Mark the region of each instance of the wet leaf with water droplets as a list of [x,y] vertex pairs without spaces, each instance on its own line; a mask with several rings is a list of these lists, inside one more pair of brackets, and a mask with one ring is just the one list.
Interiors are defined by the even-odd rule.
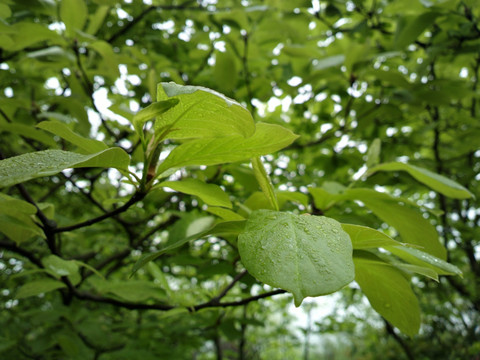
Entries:
[[155,132],[158,133],[167,128],[171,128],[167,137],[172,139],[203,138],[220,137],[234,135],[238,135],[242,137],[248,137],[254,134],[255,128],[255,123],[250,113],[246,108],[236,101],[228,98],[222,94],[207,88],[198,86],[185,86],[174,83],[163,82],[158,84],[157,93],[157,100],[160,102],[176,100],[178,104],[167,112],[162,114],[157,120],[155,124]]
[[28,153],[2,160],[0,160],[0,188],[10,186],[36,178],[40,177],[53,175],[67,168],[96,167],[127,169],[130,159],[127,153],[120,148],[111,148],[92,154],[85,155],[73,152],[58,150],[50,150]]
[[174,149],[159,167],[157,171],[160,174],[171,168],[182,167],[193,165],[213,165],[232,162],[248,160],[253,157],[269,154],[277,151],[291,144],[298,136],[294,134],[289,130],[279,125],[263,123],[260,122],[256,124],[256,130],[252,137],[246,138],[240,135],[235,135],[216,138],[197,139],[181,144]]
[[355,279],[364,293],[367,297],[372,307],[381,315],[392,324],[397,327],[404,333],[410,336],[417,334],[420,326],[420,308],[416,297],[411,288],[409,283],[400,271],[393,266],[383,261],[375,255],[367,251],[357,249],[354,253],[355,273]]
[[247,270],[259,280],[269,285],[285,289],[293,294],[296,306],[299,306],[305,297],[325,295],[339,290],[354,279],[354,267],[352,259],[352,246],[348,234],[343,231],[340,224],[336,221],[327,217],[311,216],[300,216],[289,213],[266,210],[258,210],[251,213],[246,225],[245,232],[240,235],[238,241],[239,252],[243,263]]

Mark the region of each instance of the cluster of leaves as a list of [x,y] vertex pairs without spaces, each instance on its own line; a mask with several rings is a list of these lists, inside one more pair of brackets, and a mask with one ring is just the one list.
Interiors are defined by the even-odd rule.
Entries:
[[[23,3],[0,1],[1,84],[8,84],[0,101],[0,188],[0,234],[2,277],[8,285],[0,305],[9,311],[0,316],[2,324],[17,318],[4,337],[0,351],[17,357],[128,358],[168,356],[182,359],[209,354],[209,339],[215,346],[217,357],[235,350],[239,357],[256,356],[254,343],[246,344],[246,331],[262,325],[266,318],[257,300],[289,292],[298,307],[305,297],[329,294],[358,284],[374,309],[386,319],[387,330],[410,353],[392,325],[413,337],[420,329],[420,305],[409,283],[412,278],[424,287],[443,275],[462,275],[461,270],[447,261],[460,264],[466,256],[473,277],[480,272],[472,240],[479,215],[469,200],[477,189],[478,155],[476,111],[479,58],[472,57],[478,50],[477,15],[468,1],[406,6],[405,2],[347,1],[316,2],[278,1],[210,4],[194,1],[146,4],[139,1],[34,0]],[[470,287],[448,276],[453,288],[479,311],[475,280]],[[107,112],[98,96],[107,94],[110,105]]]

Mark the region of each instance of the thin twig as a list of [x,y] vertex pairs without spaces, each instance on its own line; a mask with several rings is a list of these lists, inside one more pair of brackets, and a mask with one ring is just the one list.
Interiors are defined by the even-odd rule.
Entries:
[[63,227],[59,227],[53,230],[56,233],[58,233],[70,231],[89,226],[115,216],[128,210],[131,206],[140,201],[145,197],[145,193],[136,192],[129,200],[129,201],[122,206],[95,218],[90,219],[86,221],[76,224],[68,226]]

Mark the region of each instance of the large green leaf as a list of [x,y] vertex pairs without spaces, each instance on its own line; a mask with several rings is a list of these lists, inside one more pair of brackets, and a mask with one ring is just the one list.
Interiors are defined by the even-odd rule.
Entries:
[[127,169],[130,159],[128,155],[120,148],[110,148],[97,153],[85,155],[77,153],[60,150],[50,150],[28,153],[5,159],[0,161],[0,188],[10,186],[36,178],[53,175],[67,168],[96,167]]
[[405,163],[397,162],[391,162],[378,165],[370,169],[369,174],[379,171],[406,171],[413,177],[420,182],[428,186],[434,190],[448,197],[459,199],[465,199],[470,198],[474,195],[467,190],[467,189],[456,182],[436,173],[432,172],[429,170]]
[[195,179],[186,179],[181,181],[169,181],[163,182],[157,185],[161,187],[168,187],[179,192],[183,193],[197,196],[205,202],[206,204],[214,206],[220,206],[224,207],[231,208],[232,206],[231,202],[227,194],[218,186],[214,184],[207,184],[199,180]]
[[18,244],[28,240],[36,236],[45,237],[43,231],[35,221],[33,216],[37,211],[36,207],[25,201],[8,196],[0,193],[0,232]]
[[420,308],[417,299],[408,282],[399,270],[372,254],[365,251],[355,251],[353,259],[355,266],[355,279],[368,299],[372,307],[387,320],[406,334],[410,336],[417,334],[420,326]]
[[88,154],[100,152],[109,148],[105,143],[98,140],[84,138],[83,136],[79,135],[74,132],[67,126],[65,124],[58,121],[43,121],[36,126],[58,136],[83,150]]
[[19,288],[16,294],[16,299],[20,299],[37,295],[55,290],[60,288],[64,288],[67,286],[62,282],[57,280],[49,279],[39,280],[30,282],[26,284]]
[[367,227],[358,225],[348,224],[342,224],[343,230],[349,235],[352,242],[353,249],[365,249],[382,247],[389,246],[397,246],[402,244],[394,240],[384,233],[374,229]]
[[137,113],[133,118],[132,122],[135,129],[138,135],[143,139],[144,135],[143,130],[144,123],[162,114],[178,104],[179,100],[177,99],[168,99],[170,100],[160,101],[156,102],[148,106]]
[[421,246],[424,251],[442,259],[446,259],[446,250],[439,241],[438,235],[433,225],[426,219],[422,215],[419,211],[402,204],[396,199],[387,194],[368,189],[350,189],[340,196],[342,199],[359,200],[379,218],[396,229],[404,242]]
[[462,271],[458,267],[432,255],[418,249],[408,247],[398,246],[385,246],[384,248],[393,254],[406,261],[412,264],[433,269],[436,272],[441,275],[457,275],[462,276]]
[[157,119],[155,127],[157,133],[165,129],[170,129],[168,137],[174,139],[217,137],[236,135],[247,137],[251,136],[255,130],[255,125],[252,117],[248,110],[234,100],[230,99],[219,93],[207,88],[195,86],[184,86],[173,83],[159,83],[157,90],[157,101],[164,101],[170,99],[175,99],[179,100],[179,104]]
[[60,6],[60,17],[65,25],[66,29],[73,35],[75,30],[82,30],[85,23],[87,19],[88,11],[87,6],[84,0],[62,0]]
[[291,144],[298,136],[294,134],[289,130],[281,126],[272,124],[261,123],[257,123],[256,130],[252,137],[246,138],[240,135],[236,135],[219,138],[198,139],[187,142],[175,148],[164,161],[160,165],[158,171],[159,174],[171,168],[182,167],[192,165],[212,165],[230,162],[241,161],[247,160],[253,157],[264,155],[277,151]]
[[257,210],[252,212],[246,224],[245,231],[238,237],[238,247],[242,262],[248,271],[259,280],[269,285],[285,289],[293,294],[296,306],[299,306],[305,297],[325,295],[339,290],[354,279],[354,271],[351,241],[338,222],[330,218],[305,215],[295,215],[290,213],[267,210]]
[[36,129],[31,126],[23,124],[13,123],[0,123],[0,132],[5,131],[17,134],[23,137],[35,140],[40,142],[50,147],[56,147],[57,145],[55,141],[53,140],[51,135],[47,134],[40,130]]

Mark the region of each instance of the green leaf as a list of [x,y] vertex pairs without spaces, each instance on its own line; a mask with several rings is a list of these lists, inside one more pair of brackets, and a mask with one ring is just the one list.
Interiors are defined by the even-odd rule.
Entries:
[[246,219],[242,216],[231,210],[219,207],[209,207],[205,210],[213,214],[218,216],[224,220],[227,221],[239,221],[244,220]]
[[25,298],[38,295],[44,293],[49,292],[60,288],[64,288],[67,286],[63,282],[51,279],[42,279],[44,280],[39,280],[28,283],[19,288],[16,294],[16,298],[19,299]]
[[134,127],[137,133],[142,140],[144,138],[143,127],[145,123],[149,120],[166,112],[179,103],[179,99],[168,99],[170,100],[160,101],[156,102],[139,111],[133,118],[132,121]]
[[272,124],[261,123],[257,123],[256,131],[249,139],[239,135],[229,136],[221,138],[199,139],[187,142],[175,148],[158,168],[157,173],[159,174],[171,168],[181,167],[193,165],[213,165],[230,162],[244,161],[254,157],[269,154],[279,150],[291,144],[298,136],[294,134],[289,130],[281,126]]
[[75,30],[82,30],[85,24],[87,18],[88,12],[87,6],[84,0],[62,0],[60,6],[60,17],[70,35],[73,35]]
[[382,247],[389,246],[395,246],[402,244],[394,240],[384,233],[374,229],[367,227],[358,225],[348,224],[342,224],[343,230],[349,235],[352,242],[353,249],[366,249]]
[[97,9],[94,14],[90,15],[89,18],[89,22],[87,27],[85,31],[88,34],[95,35],[101,27],[110,9],[110,7],[105,5],[100,5]]
[[319,60],[313,64],[313,69],[319,71],[342,65],[345,61],[345,55],[334,55],[329,57],[323,58]]
[[37,210],[35,206],[28,202],[23,200],[17,199],[2,193],[0,193],[0,213],[10,214],[15,213],[19,213],[27,215],[32,215],[36,214]]
[[0,193],[0,232],[18,244],[20,244],[36,236],[44,238],[45,236],[43,231],[35,221],[33,215],[37,213],[36,207],[25,201],[11,197],[7,195]]
[[181,181],[169,181],[163,182],[157,185],[161,187],[168,187],[176,191],[188,194],[197,196],[208,205],[217,206],[221,206],[229,208],[233,208],[231,202],[227,194],[218,186],[214,184],[207,184],[199,180],[195,179],[186,179]]
[[398,162],[391,162],[378,165],[369,170],[369,174],[372,174],[378,171],[405,171],[407,172],[418,181],[428,186],[432,189],[448,197],[459,199],[465,199],[473,197],[473,194],[464,187],[457,183],[443,176],[422,168],[409,164]]
[[46,238],[42,230],[33,220],[30,216],[23,214],[0,214],[0,233],[2,233],[16,243],[20,244],[36,236]]
[[66,125],[60,122],[56,121],[43,121],[38,124],[37,127],[47,131],[62,138],[63,139],[82,149],[88,154],[100,152],[104,150],[108,149],[108,146],[104,143],[102,141],[84,138],[84,137],[79,135],[74,132]]
[[265,196],[274,210],[279,211],[279,205],[276,197],[274,188],[270,178],[266,171],[266,170],[260,157],[254,157],[251,161],[255,176]]
[[348,189],[345,193],[338,196],[342,199],[355,200],[359,200],[379,218],[396,229],[400,235],[403,242],[421,246],[427,252],[444,260],[446,256],[446,250],[439,241],[438,235],[434,227],[428,220],[424,218],[420,212],[407,206],[402,204],[396,199],[387,194],[368,189]]
[[79,266],[84,267],[89,270],[96,275],[102,279],[105,279],[105,277],[96,269],[88,264],[85,263],[77,260],[74,260],[75,263]]
[[214,79],[220,90],[223,90],[227,92],[234,90],[236,86],[238,79],[238,72],[235,58],[234,54],[230,51],[225,52],[216,54],[216,60],[214,70]]
[[415,265],[402,263],[398,263],[394,262],[396,263],[392,263],[395,267],[399,269],[408,273],[416,273],[424,276],[436,281],[437,282],[439,282],[438,273],[434,270],[430,268],[422,266]]
[[89,43],[88,47],[94,50],[101,56],[102,60],[99,65],[100,68],[97,70],[103,73],[107,76],[113,79],[117,79],[120,75],[118,65],[117,56],[113,49],[112,45],[106,41],[100,40]]
[[245,231],[238,237],[238,247],[242,262],[249,273],[266,284],[284,289],[292,293],[295,300],[295,305],[299,306],[305,297],[325,295],[339,290],[354,279],[354,268],[352,260],[352,246],[349,237],[342,229],[339,223],[330,218],[304,215],[295,215],[290,213],[267,210],[257,210],[252,212],[246,224]]
[[15,123],[0,123],[0,132],[4,131],[20,135],[23,137],[35,140],[40,142],[50,147],[57,147],[56,143],[51,136],[43,132],[28,125]]
[[7,50],[12,51],[18,51],[32,45],[42,41],[49,40],[58,40],[62,38],[54,31],[48,29],[47,27],[37,23],[27,22],[17,22],[10,27],[12,41],[10,46],[6,47]]
[[209,229],[189,236],[185,238],[179,240],[155,253],[143,255],[135,264],[130,275],[130,277],[149,262],[154,260],[164,254],[168,252],[176,249],[193,240],[199,239],[208,235],[218,236],[222,237],[231,236],[236,236],[242,232],[244,228],[245,221],[229,221],[217,224]]
[[32,58],[36,59],[40,61],[51,62],[58,62],[63,60],[67,60],[73,63],[76,60],[73,54],[62,47],[58,46],[52,46],[50,47],[30,52],[27,55],[28,58]]
[[61,150],[48,150],[24,154],[6,159],[0,161],[0,188],[10,186],[36,178],[41,177],[50,176],[68,168],[95,167],[109,167],[121,169],[127,169],[130,159],[128,155],[120,148],[110,148],[97,153],[85,155]]
[[458,267],[430,254],[425,252],[418,249],[408,247],[398,246],[386,246],[385,249],[393,254],[406,261],[414,265],[416,265],[430,268],[440,275],[456,275],[463,276],[462,271]]
[[369,169],[370,168],[378,164],[380,160],[381,144],[381,140],[377,138],[375,138],[372,142],[369,148],[368,148],[366,165]]
[[355,279],[364,293],[367,297],[372,307],[381,315],[392,324],[398,328],[404,333],[410,336],[414,336],[418,333],[420,325],[420,308],[417,299],[408,282],[399,270],[372,254],[365,251],[355,251],[353,259],[355,266]]
[[60,278],[63,276],[73,276],[78,275],[79,269],[77,263],[73,260],[65,260],[55,255],[49,255],[41,259],[42,263],[47,271],[48,270],[50,274],[54,275],[55,277]]
[[159,83],[157,90],[157,101],[163,101],[171,98],[179,100],[179,104],[166,113],[155,122],[155,132],[158,133],[164,129],[169,129],[168,138],[175,139],[221,137],[234,135],[238,135],[242,137],[249,137],[255,132],[255,125],[252,117],[248,110],[234,100],[228,98],[224,95],[207,88],[195,86],[184,86],[173,83]]
[[395,49],[402,49],[412,43],[430,26],[434,23],[436,19],[440,14],[436,12],[427,12],[412,18],[402,19],[405,23],[405,25],[401,24],[398,26],[397,31],[395,35],[394,45]]
[[147,281],[138,280],[120,281],[112,281],[95,278],[95,280],[91,279],[91,282],[98,291],[103,294],[110,294],[130,302],[136,303],[145,301],[149,299],[165,300],[166,292],[155,284]]

